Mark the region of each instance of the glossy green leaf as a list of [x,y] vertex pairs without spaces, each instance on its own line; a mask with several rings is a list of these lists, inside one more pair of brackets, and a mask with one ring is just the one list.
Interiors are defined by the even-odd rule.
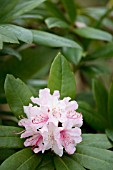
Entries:
[[2,28],[8,31],[14,35],[15,35],[17,39],[23,41],[23,42],[31,44],[33,40],[33,36],[31,31],[22,27],[14,25],[9,24],[6,24],[2,25]]
[[106,58],[113,57],[113,42],[106,44],[95,51],[91,54],[90,53],[89,59],[103,58]]
[[49,1],[47,1],[45,2],[46,8],[47,9],[49,13],[51,13],[52,16],[56,18],[58,18],[64,21],[66,21],[66,20],[63,14],[59,8],[58,8],[56,4]]
[[87,123],[93,128],[96,130],[104,131],[105,129],[108,125],[107,126],[108,122],[107,123],[106,118],[103,117],[99,114],[94,111],[94,108],[92,108],[89,106],[90,105],[84,102],[78,102],[79,104],[79,110],[78,108],[79,112],[81,112],[83,115],[84,119],[86,122]]
[[63,49],[63,54],[66,58],[68,60],[72,63],[76,65],[79,63],[82,57],[83,51],[82,49],[73,48],[69,48],[65,47]]
[[57,35],[42,31],[38,31],[34,30],[32,31],[33,35],[33,39],[34,43],[35,43],[51,47],[68,47],[77,48],[81,48],[75,41],[62,37]]
[[[24,141],[19,137],[0,137],[0,148],[11,148],[9,149],[14,148],[18,149],[16,148],[22,148],[25,146],[23,145]],[[15,136],[16,136],[16,135],[15,134]]]
[[65,156],[64,156],[61,158],[57,156],[54,157],[54,162],[56,170],[85,170],[80,164],[69,157]]
[[112,35],[110,33],[103,31],[101,31],[101,30],[89,27],[85,27],[83,28],[75,29],[74,32],[78,35],[85,38],[92,39],[103,40],[108,41],[112,41]]
[[31,1],[27,0],[25,1],[20,1],[15,7],[12,12],[12,18],[14,19],[18,17],[23,14],[28,12],[39,6],[39,5],[45,1],[46,0],[37,0],[39,1],[35,0],[29,0]]
[[19,79],[15,79],[12,75],[7,75],[5,82],[5,92],[7,100],[11,110],[15,115],[18,118],[23,115],[25,116],[23,109],[23,106],[29,105],[30,101],[30,96],[31,98],[32,94],[28,87]]
[[108,135],[108,137],[113,143],[113,127],[112,129],[108,128],[110,129],[106,129],[106,132],[105,130],[107,137]]
[[97,106],[98,112],[98,114],[102,115],[102,116],[107,118],[108,117],[107,112],[108,105],[107,107],[108,101],[108,93],[106,89],[102,83],[98,80],[94,79],[96,80],[93,80],[93,92]]
[[61,0],[61,2],[62,2],[65,9],[68,15],[71,22],[73,23],[75,21],[76,15],[76,11],[75,4],[74,0],[69,0],[71,1],[67,0]]
[[59,53],[54,60],[51,67],[50,72],[48,83],[48,86],[53,94],[54,90],[59,90],[60,92],[61,98],[69,96],[70,97],[73,99],[75,98],[75,92],[76,94],[75,85],[75,80],[74,75],[71,70],[67,61],[64,57],[64,56]]
[[69,27],[68,24],[64,21],[63,21],[58,18],[52,17],[50,17],[46,19],[45,22],[48,28],[50,28],[50,29],[55,27],[62,28],[68,28]]
[[0,26],[0,40],[1,38],[0,42],[1,41],[0,45],[1,43],[0,47],[2,48],[2,46],[3,42],[14,43],[19,43],[17,38],[15,34],[7,29],[8,28],[4,28],[4,26]]
[[93,147],[85,146],[78,146],[77,148],[77,152],[71,157],[74,159],[78,162],[83,166],[88,169],[95,170],[100,169],[105,170],[107,169],[112,170],[113,168],[113,152],[111,151],[110,151],[103,149]]
[[82,137],[82,141],[79,145],[96,147],[97,148],[108,149],[113,147],[113,144],[110,142],[105,134],[83,134]]
[[18,39],[19,40],[20,40],[26,43],[30,43],[31,44],[33,40],[33,36],[31,31],[22,27],[14,25],[8,24],[3,24],[5,25],[0,25],[0,31],[1,43],[0,48],[4,47],[2,46],[3,42],[14,43],[19,43]]
[[113,128],[113,83],[112,83],[109,91],[108,102],[108,116],[109,122],[111,127]]
[[29,148],[25,148],[27,149],[24,149],[14,154],[4,161],[1,166],[1,170],[5,170],[9,169],[14,170],[35,170],[35,169],[38,165],[40,162],[42,158],[42,155],[38,154],[33,154],[32,150]]

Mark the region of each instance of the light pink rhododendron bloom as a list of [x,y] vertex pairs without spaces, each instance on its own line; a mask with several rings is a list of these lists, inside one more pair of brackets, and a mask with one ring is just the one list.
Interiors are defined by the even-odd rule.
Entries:
[[55,90],[52,96],[50,93],[50,89],[46,88],[39,91],[39,98],[37,98],[31,97],[32,105],[30,102],[29,106],[24,106],[24,111],[27,117],[26,118],[22,118],[19,122],[19,126],[23,126],[25,127],[25,131],[21,133],[21,138],[27,138],[24,143],[25,146],[32,146],[33,151],[36,153],[40,152],[40,150],[43,154],[45,151],[50,149],[60,156],[64,155],[63,154],[63,150],[65,149],[65,150],[68,154],[72,154],[74,153],[76,149],[76,145],[82,141],[81,135],[81,131],[80,127],[82,126],[83,122],[82,118],[82,114],[81,114],[75,111],[78,109],[78,105],[76,101],[71,101],[71,97],[66,97],[62,100],[60,100],[60,96],[59,91]]

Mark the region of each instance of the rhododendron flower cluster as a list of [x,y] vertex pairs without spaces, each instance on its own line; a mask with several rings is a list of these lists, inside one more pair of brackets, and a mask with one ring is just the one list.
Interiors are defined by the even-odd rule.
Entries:
[[32,105],[30,102],[29,106],[24,106],[24,111],[27,117],[28,118],[22,118],[19,122],[19,126],[23,126],[25,127],[25,131],[21,134],[21,138],[27,138],[24,143],[25,146],[32,146],[34,152],[37,153],[41,151],[42,151],[43,154],[45,151],[50,149],[60,156],[64,155],[63,154],[63,150],[65,149],[65,150],[68,154],[72,154],[74,153],[76,149],[76,145],[82,141],[81,135],[81,131],[80,127],[81,127],[83,123],[82,119],[82,115],[76,111],[78,107],[78,105],[76,101],[69,101],[72,99],[69,97],[65,97],[64,99],[60,100],[60,95],[59,91],[55,90],[52,96],[50,93],[50,89],[46,88],[39,91],[39,98],[37,98],[31,97]]

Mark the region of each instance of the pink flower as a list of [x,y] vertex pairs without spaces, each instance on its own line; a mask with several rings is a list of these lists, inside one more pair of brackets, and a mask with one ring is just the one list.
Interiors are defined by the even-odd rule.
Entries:
[[72,154],[74,153],[76,149],[76,145],[82,141],[80,128],[83,124],[82,115],[75,111],[78,109],[78,105],[76,101],[70,101],[71,99],[70,97],[66,97],[62,100],[60,100],[60,95],[58,90],[54,91],[53,95],[50,94],[50,90],[46,88],[44,89],[39,91],[39,98],[30,97],[33,104],[29,104],[29,106],[24,106],[24,111],[27,117],[28,118],[24,118],[19,121],[19,126],[23,126],[25,127],[25,131],[21,134],[21,138],[27,138],[24,143],[25,146],[32,146],[35,153],[42,151],[43,154],[45,151],[50,149],[60,156],[64,155],[63,154],[63,149],[65,149],[68,154]]
[[77,127],[69,129],[64,129],[60,131],[61,141],[62,145],[65,149],[68,154],[73,154],[74,153],[76,149],[75,146],[82,141],[81,134],[81,129]]

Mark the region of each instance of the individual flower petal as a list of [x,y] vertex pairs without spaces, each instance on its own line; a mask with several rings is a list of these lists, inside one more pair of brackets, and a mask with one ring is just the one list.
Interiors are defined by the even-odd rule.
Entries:
[[[83,123],[83,121],[82,114],[75,111],[71,111],[73,112],[68,112],[67,115],[67,122],[66,120],[64,124],[66,123],[67,124],[68,122],[68,126],[73,127],[81,127]],[[64,126],[65,125],[63,125],[63,126]]]
[[50,89],[46,88],[44,89],[39,91],[39,98],[37,98],[31,97],[31,101],[36,104],[41,105],[48,105],[48,104],[50,101],[51,100]]
[[21,119],[18,123],[19,126],[24,126],[25,128],[29,127],[30,123],[30,120],[26,118]]
[[41,151],[43,151],[43,146],[44,148],[43,143],[43,138],[41,134],[39,133],[36,134],[32,137],[28,138],[24,143],[24,144],[26,147],[29,146],[33,146],[33,150],[36,154],[37,153]]

